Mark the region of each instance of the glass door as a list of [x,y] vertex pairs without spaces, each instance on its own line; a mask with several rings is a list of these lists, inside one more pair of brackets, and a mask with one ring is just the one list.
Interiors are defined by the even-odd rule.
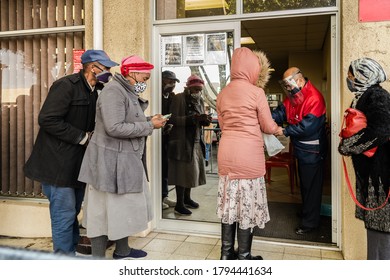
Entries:
[[[171,207],[164,209],[162,204],[163,190],[162,183],[164,179],[162,168],[164,160],[163,158],[162,133],[156,133],[151,138],[152,144],[151,181],[155,210],[154,228],[166,230],[214,234],[219,232],[219,221],[216,215],[216,202],[218,178],[218,168],[216,158],[219,135],[219,131],[216,113],[216,97],[223,87],[230,81],[230,63],[233,50],[240,46],[240,22],[210,22],[204,23],[194,23],[190,24],[155,26],[153,37],[153,45],[155,49],[153,53],[153,62],[155,66],[153,81],[152,113],[162,112],[163,93],[162,95],[162,74],[165,70],[175,74],[177,80],[173,92],[176,94],[181,93],[185,90],[187,79],[192,75],[196,75],[204,81],[204,87],[202,93],[202,100],[206,113],[211,114],[213,118],[212,125],[202,129],[203,139],[207,138],[207,148],[208,156],[205,165],[206,183],[191,189],[191,198],[199,204],[199,208],[191,209],[192,215],[180,215]],[[170,200],[176,201],[176,191],[174,185],[168,185],[168,196]],[[184,177],[188,174],[180,174]]]

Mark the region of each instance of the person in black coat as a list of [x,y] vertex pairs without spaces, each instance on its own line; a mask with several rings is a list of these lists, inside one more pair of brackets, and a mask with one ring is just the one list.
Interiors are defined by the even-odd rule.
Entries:
[[119,64],[110,59],[103,50],[87,50],[81,57],[83,68],[80,72],[63,77],[53,83],[45,100],[38,117],[40,128],[31,154],[24,167],[25,177],[41,182],[43,193],[49,198],[53,245],[54,253],[74,254],[79,240],[79,227],[77,217],[80,211],[85,189],[85,184],[77,180],[80,168],[87,144],[93,132],[95,124],[96,101],[98,96],[99,81],[106,82],[110,68]]
[[[380,64],[374,60],[369,58],[361,58],[351,62],[348,72],[347,83],[349,89],[354,95],[351,107],[360,111],[364,114],[367,120],[367,126],[351,136],[341,140],[338,149],[340,153],[345,156],[351,156],[355,173],[356,183],[356,198],[361,205],[366,208],[379,208],[375,210],[366,210],[357,206],[355,212],[355,218],[363,220],[367,233],[367,259],[390,259],[390,206],[386,199],[388,197],[390,181],[390,94],[379,85],[387,79],[386,74]],[[367,156],[365,152],[373,148],[376,148],[375,154]]]
[[[162,208],[163,210],[176,206],[176,202],[169,199],[168,182],[168,156],[169,134],[172,126],[169,122],[164,127],[162,133]],[[162,72],[162,114],[166,115],[170,113],[170,106],[172,102],[172,99],[175,95],[174,90],[177,82],[181,82],[176,78],[176,74],[171,71],[167,70]]]
[[201,96],[204,86],[204,82],[198,75],[191,75],[187,80],[186,86],[183,92],[174,96],[170,108],[172,115],[170,122],[173,126],[170,136],[168,154],[169,167],[168,172],[168,180],[170,185],[175,185],[176,195],[176,205],[174,209],[175,213],[179,215],[191,215],[193,212],[187,208],[195,209],[199,208],[199,203],[195,201],[191,198],[191,188],[206,184],[206,176],[204,156],[205,156],[205,147],[202,132],[202,126],[208,126],[211,121],[211,117],[204,113],[204,102]]

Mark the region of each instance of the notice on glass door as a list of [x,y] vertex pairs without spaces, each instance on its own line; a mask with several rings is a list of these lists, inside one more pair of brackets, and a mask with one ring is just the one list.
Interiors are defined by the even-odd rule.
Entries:
[[162,62],[164,66],[178,66],[182,65],[182,37],[180,36],[169,36],[165,37],[162,37],[161,41],[162,51],[161,53],[162,57]]
[[206,64],[211,64],[215,65],[226,64],[227,54],[226,56],[227,42],[227,37],[226,33],[216,33],[214,34],[207,34],[206,37],[206,44],[207,48],[206,53]]
[[195,34],[193,35],[189,35],[183,36],[183,40],[184,46],[183,50],[184,52],[184,60],[186,65],[197,65],[204,64],[205,58],[205,54],[204,35],[202,34]]

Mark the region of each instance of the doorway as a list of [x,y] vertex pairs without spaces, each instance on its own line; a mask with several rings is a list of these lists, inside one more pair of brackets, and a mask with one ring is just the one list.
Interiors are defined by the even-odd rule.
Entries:
[[[338,115],[337,107],[332,105],[337,101],[331,98],[335,95],[335,87],[332,82],[337,72],[335,56],[336,51],[334,35],[335,15],[313,15],[271,19],[251,19],[232,22],[201,24],[191,24],[184,26],[166,26],[158,28],[154,39],[161,43],[165,36],[227,33],[232,39],[230,46],[234,48],[241,46],[264,51],[269,59],[273,70],[270,82],[265,90],[271,107],[281,101],[283,97],[278,81],[288,67],[293,65],[301,68],[304,73],[323,94],[327,104],[327,113],[330,130],[329,136],[330,150],[337,137],[332,131],[332,127],[337,127],[337,123],[332,122],[332,115]],[[191,216],[180,216],[175,214],[172,207],[163,211],[160,206],[156,211],[156,228],[161,230],[219,234],[219,221],[215,213],[218,178],[218,167],[216,157],[218,146],[218,128],[213,133],[210,162],[206,168],[207,176],[207,183],[192,190],[193,196],[201,205],[199,209],[194,210]],[[285,223],[278,223],[267,233],[257,233],[261,238],[282,241],[320,243],[331,245],[337,243],[338,206],[337,193],[337,176],[332,176],[335,167],[330,164],[333,155],[329,153],[326,169],[326,179],[324,183],[323,201],[324,233],[306,240],[293,234],[289,236],[285,235],[286,230]],[[287,173],[283,170],[273,170],[272,180],[268,185],[268,199],[273,208],[277,209],[276,216],[271,215],[271,219],[280,220],[279,217],[288,217],[287,213],[298,212],[301,201],[299,188],[291,195]],[[165,65],[162,61],[162,44],[155,60],[159,66],[157,69],[174,71],[181,82],[176,87],[175,92],[181,92],[189,73],[182,68],[170,65]],[[161,190],[156,187],[155,198],[155,205],[160,205]],[[244,37],[249,37],[254,41],[250,44],[241,44],[239,39]],[[169,197],[175,200],[175,191],[174,186],[169,186]],[[155,92],[160,92],[161,78],[157,78]],[[229,56],[226,62],[226,80],[228,80],[229,68]],[[156,172],[156,186],[161,182]],[[208,75],[211,70],[207,70],[199,74]],[[221,88],[216,85],[217,93]],[[158,148],[159,143],[155,142],[155,147]],[[209,89],[210,97],[213,91]],[[160,170],[159,165],[154,166]]]

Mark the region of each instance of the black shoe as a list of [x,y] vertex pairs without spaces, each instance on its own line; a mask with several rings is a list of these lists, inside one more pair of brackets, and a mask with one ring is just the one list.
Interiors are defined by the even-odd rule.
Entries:
[[257,256],[250,255],[248,259],[247,257],[247,260],[263,260],[262,256],[259,255]]
[[304,235],[304,234],[312,232],[314,229],[315,231],[315,228],[300,226],[297,228],[296,229],[295,233],[298,235]]
[[190,210],[184,207],[175,207],[174,210],[175,213],[181,215],[190,215],[193,213]]
[[196,202],[192,200],[188,200],[190,201],[186,201],[185,200],[184,205],[187,207],[191,209],[195,209],[199,208],[199,203]]
[[205,166],[207,167],[209,163],[208,161],[205,161]]

